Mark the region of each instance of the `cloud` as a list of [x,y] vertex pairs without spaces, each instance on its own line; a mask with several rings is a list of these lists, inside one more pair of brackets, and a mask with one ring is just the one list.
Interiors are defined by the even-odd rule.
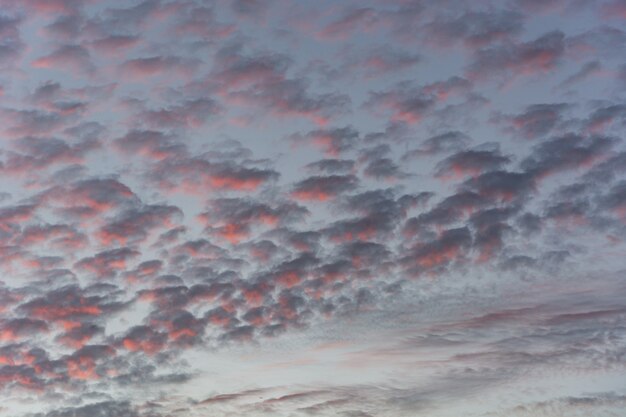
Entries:
[[415,149],[405,153],[403,156],[403,160],[408,160],[416,157],[454,151],[458,151],[465,147],[470,141],[470,139],[467,135],[457,131],[453,131],[431,137],[425,140],[420,148]]
[[511,162],[510,158],[502,155],[497,147],[493,150],[488,150],[476,149],[468,150],[454,154],[441,161],[437,164],[435,176],[444,179],[448,178],[463,177],[467,175],[474,176],[484,172],[498,169]]
[[515,132],[520,136],[527,139],[537,139],[545,136],[565,123],[564,115],[571,106],[566,103],[558,103],[554,104],[537,104],[526,107],[523,112],[515,115],[502,115],[498,114],[493,117],[494,122],[505,124],[507,131]]
[[487,47],[479,50],[475,53],[474,59],[467,69],[467,77],[473,80],[484,80],[490,77],[500,78],[509,76],[513,78],[538,74],[546,74],[557,68],[565,53],[565,33],[558,31],[553,31],[544,34],[532,41]]
[[482,47],[500,40],[509,40],[522,32],[523,26],[523,14],[508,10],[498,10],[487,12],[466,12],[456,18],[438,17],[424,27],[428,42],[438,46],[449,46],[461,41],[467,46],[473,48]]
[[39,197],[43,202],[59,204],[58,210],[60,214],[70,216],[75,219],[75,216],[87,218],[116,209],[135,205],[139,201],[136,195],[124,184],[114,179],[102,178],[93,178],[91,179],[82,179],[64,187],[53,187],[43,192]]
[[132,130],[122,137],[115,140],[115,147],[119,149],[122,153],[138,154],[144,157],[156,160],[161,160],[180,155],[185,155],[186,151],[186,147],[177,141],[176,137],[169,135],[157,130]]
[[143,58],[134,58],[126,61],[120,65],[120,71],[122,75],[126,75],[136,79],[143,79],[146,77],[155,77],[162,76],[168,73],[175,72],[184,78],[190,77],[194,72],[198,65],[197,61],[190,59],[185,59],[174,56],[151,56]]
[[68,69],[73,71],[75,76],[79,76],[83,74],[87,74],[95,70],[95,66],[91,61],[91,57],[89,51],[81,45],[64,45],[49,54],[36,59],[32,64],[35,68],[46,69],[59,69],[57,70]]
[[153,170],[149,175],[149,179],[165,189],[173,189],[179,187],[183,190],[193,194],[202,192],[209,189],[240,191],[253,191],[265,184],[272,182],[279,178],[279,173],[271,169],[250,168],[231,162],[212,162],[202,158],[179,158],[173,157],[164,159],[154,166]]
[[358,181],[356,177],[352,175],[331,175],[327,176],[312,176],[295,184],[291,193],[295,199],[303,201],[325,201],[335,197],[344,192],[353,190],[357,187]]
[[149,126],[153,126],[157,128],[198,128],[221,113],[221,107],[216,101],[206,98],[203,99],[189,100],[182,103],[157,110],[147,110],[140,112],[137,116],[138,119]]
[[[623,401],[617,376],[624,372],[622,256],[626,229],[626,156],[622,132],[626,119],[620,61],[626,38],[618,22],[621,2],[514,0],[500,3],[395,1],[340,4],[270,0],[189,1],[143,0],[105,4],[91,0],[0,0],[0,135],[0,272],[0,413],[18,417],[238,415],[335,415],[347,417],[468,414],[473,416],[578,414],[619,415]],[[604,388],[598,392],[588,389],[591,380]]]
[[94,416],[117,415],[126,415],[130,417],[139,417],[140,415],[137,411],[132,408],[129,402],[123,401],[107,401],[75,407],[69,407],[51,411],[44,414],[38,414],[37,417],[81,417]]
[[94,274],[99,277],[105,277],[114,275],[118,272],[126,269],[128,260],[139,255],[140,253],[127,247],[114,249],[97,253],[93,256],[81,259],[75,264],[76,268],[86,271],[86,272]]
[[346,10],[342,16],[325,26],[318,34],[323,39],[339,39],[347,37],[351,35],[359,28],[366,26],[370,26],[378,21],[378,14],[374,9],[368,8],[356,8],[351,10]]
[[302,143],[306,143],[319,148],[328,156],[336,157],[340,154],[346,152],[355,148],[359,140],[359,134],[354,128],[347,126],[348,127],[329,129],[321,129],[310,131],[304,135],[298,134],[290,135],[289,140],[295,145]]
[[231,105],[264,109],[277,116],[290,118],[296,116],[309,118],[320,125],[325,125],[333,118],[348,111],[351,101],[347,95],[335,93],[316,93],[310,91],[308,79],[302,78],[289,78],[286,73],[291,63],[291,57],[280,54],[267,55],[263,54],[252,55],[244,53],[240,45],[235,44],[229,47],[224,48],[216,53],[216,62],[213,72],[215,86]]
[[19,30],[22,19],[18,17],[13,17],[6,15],[2,15],[0,18],[0,33],[2,40],[0,43],[0,65],[5,66],[9,66],[22,55],[23,51],[26,46],[21,39]]
[[307,164],[308,169],[322,173],[335,174],[343,174],[348,173],[353,171],[355,166],[355,162],[351,160],[329,159],[324,159]]
[[283,202],[273,207],[269,205],[263,204],[248,200],[235,198],[224,198],[210,201],[209,210],[201,214],[201,218],[207,225],[209,233],[235,244],[250,237],[252,227],[261,227],[265,226],[270,228],[295,222],[300,221],[309,213],[307,209],[294,203]]
[[46,138],[27,136],[16,141],[16,145],[17,151],[9,153],[3,165],[2,169],[6,174],[13,175],[23,175],[46,167],[63,164],[67,164],[82,163],[87,153],[94,151],[100,147],[100,143],[94,139],[77,143],[72,146],[63,140],[54,138]]
[[472,240],[470,232],[467,228],[459,228],[445,231],[439,239],[425,244],[419,244],[413,247],[407,256],[403,257],[401,261],[407,269],[407,273],[414,275],[432,270],[436,270],[447,266],[463,257],[465,253],[470,247]]
[[392,74],[408,70],[420,63],[422,59],[420,55],[400,49],[395,48],[390,45],[385,45],[367,49],[362,51],[349,51],[344,57],[345,62],[341,65],[337,75],[338,78],[344,78],[350,75],[361,73],[367,79],[392,75]]
[[554,138],[537,146],[531,155],[521,162],[521,166],[538,179],[539,178],[565,170],[570,169],[574,169],[592,165],[596,161],[612,147],[613,140],[605,137],[593,136],[586,139],[580,136],[572,135]]
[[97,232],[97,236],[103,245],[108,246],[113,244],[124,245],[131,243],[135,243],[147,239],[150,233],[154,232],[158,228],[163,226],[170,227],[179,219],[184,215],[178,207],[165,205],[147,205],[137,209],[132,209],[122,212],[115,218],[108,222]]
[[453,77],[444,81],[422,86],[417,86],[409,82],[398,83],[394,88],[386,91],[372,92],[365,106],[375,111],[380,110],[386,113],[390,113],[391,120],[397,122],[403,122],[411,124],[418,123],[435,109],[437,104],[446,101],[450,96],[462,95],[471,90],[471,82],[463,78],[457,77]]
[[535,188],[535,180],[534,175],[520,172],[512,172],[501,170],[497,170],[483,173],[477,177],[467,180],[464,184],[464,188],[477,192],[481,196],[496,200],[505,201],[513,201],[517,199],[524,199],[528,194],[533,192]]

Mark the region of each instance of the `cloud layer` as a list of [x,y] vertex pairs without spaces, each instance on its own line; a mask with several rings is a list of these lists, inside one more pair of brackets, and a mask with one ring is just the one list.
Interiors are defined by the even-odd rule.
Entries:
[[290,2],[286,0],[0,0],[0,370],[1,416],[48,417],[118,416],[147,417],[222,415],[323,416],[548,416],[617,415],[624,407],[625,302],[626,170],[626,82],[624,63],[626,5],[621,1],[444,1],[436,4],[419,0]]

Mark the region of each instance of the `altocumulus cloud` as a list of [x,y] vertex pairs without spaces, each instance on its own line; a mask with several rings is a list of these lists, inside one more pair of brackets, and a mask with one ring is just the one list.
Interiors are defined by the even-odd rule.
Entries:
[[626,287],[624,283],[626,220],[626,90],[624,4],[621,0],[496,2],[395,0],[389,1],[187,0],[0,0],[0,397],[0,417],[344,416],[615,416],[624,409]]

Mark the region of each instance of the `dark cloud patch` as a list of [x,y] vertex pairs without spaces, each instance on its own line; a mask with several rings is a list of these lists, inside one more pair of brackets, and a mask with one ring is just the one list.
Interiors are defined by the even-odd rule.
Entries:
[[153,329],[147,326],[136,326],[129,329],[127,333],[118,341],[119,345],[130,352],[135,352],[140,351],[152,355],[159,352],[163,349],[167,339],[167,334],[154,331]]
[[524,233],[528,235],[540,232],[542,227],[542,218],[538,215],[531,213],[524,213],[517,218],[516,222],[522,231]]
[[197,317],[185,310],[180,309],[171,309],[163,312],[154,311],[149,317],[150,323],[163,331],[167,334],[169,339],[174,346],[183,347],[190,347],[200,342],[205,332],[206,320]]
[[513,228],[505,223],[500,222],[498,223],[494,223],[488,226],[484,226],[478,230],[474,237],[474,246],[478,253],[477,261],[481,263],[491,261],[500,252],[504,245],[504,239],[506,235],[513,232]]
[[0,323],[0,338],[5,342],[18,341],[30,337],[37,337],[37,336],[47,332],[49,328],[46,322],[42,320],[26,318],[16,318],[18,319],[13,319]]
[[388,235],[393,231],[395,224],[391,219],[384,217],[369,216],[348,220],[344,220],[333,223],[324,229],[324,234],[334,241],[368,240]]
[[416,95],[412,96],[405,92],[403,87],[393,92],[389,92],[373,93],[368,101],[367,105],[371,107],[380,107],[388,109],[392,112],[392,120],[397,121],[402,121],[408,123],[416,123],[423,119],[429,110],[435,106],[436,102],[432,97]]
[[338,253],[352,264],[352,267],[358,270],[365,268],[382,268],[385,261],[389,260],[392,254],[388,248],[383,244],[374,242],[362,241],[356,241],[343,244],[338,248]]
[[164,226],[173,226],[178,220],[182,219],[183,213],[178,207],[167,205],[146,205],[140,208],[124,211],[100,228],[97,235],[103,245],[108,246],[115,244],[122,246],[132,243],[137,243],[148,238],[150,233]]
[[139,200],[129,187],[115,179],[109,178],[93,178],[76,181],[68,186],[54,187],[45,191],[40,197],[41,201],[59,204],[57,209],[60,214],[74,220],[77,218],[87,218],[119,208],[130,207],[138,204]]
[[290,247],[301,252],[315,252],[320,243],[321,233],[316,231],[298,231],[286,229],[283,229],[278,231],[279,238]]
[[312,176],[295,184],[291,193],[295,199],[305,201],[325,201],[333,198],[345,192],[355,190],[358,185],[358,178],[352,175],[330,175],[328,176]]
[[377,159],[373,159],[369,161],[363,172],[365,176],[381,180],[387,180],[391,181],[404,178],[410,175],[403,171],[391,158],[379,158]]
[[513,134],[529,139],[537,139],[543,137],[559,127],[565,122],[564,114],[571,106],[565,103],[559,103],[555,104],[537,104],[526,107],[523,112],[517,115],[505,115],[497,114],[492,119],[493,121],[505,124],[505,129]]
[[147,290],[140,290],[138,293],[140,300],[148,301],[163,310],[174,310],[184,307],[189,303],[188,288],[184,285],[184,281],[180,277],[171,275],[159,276],[155,283],[156,288]]
[[354,8],[352,9],[345,9],[342,15],[325,26],[319,33],[319,37],[330,39],[344,38],[353,34],[357,29],[377,23],[379,19],[379,16],[376,10],[371,8]]
[[467,176],[476,176],[484,172],[498,169],[511,162],[510,158],[501,154],[499,149],[496,145],[493,149],[485,149],[477,148],[464,151],[454,154],[439,162],[435,169],[435,176],[445,179],[448,178],[452,179]]
[[593,133],[600,133],[609,128],[615,122],[622,122],[617,126],[622,127],[626,124],[626,105],[622,104],[618,104],[614,105],[604,106],[597,109],[591,113],[586,121],[587,129]]
[[454,18],[440,16],[428,24],[424,28],[427,35],[427,41],[439,46],[448,46],[461,41],[466,45],[474,48],[482,47],[497,41],[510,39],[521,33],[523,26],[523,15],[514,11],[504,10],[496,10],[487,12],[466,12]]
[[613,186],[609,191],[599,202],[601,209],[611,212],[623,221],[626,221],[626,181],[621,181],[621,182]]
[[309,87],[309,82],[304,78],[290,78],[285,74],[291,63],[291,58],[282,54],[249,54],[243,51],[242,45],[235,44],[221,49],[216,55],[216,62],[213,70],[215,86],[227,100],[230,104],[249,106],[264,109],[280,117],[290,117],[297,116],[309,118],[318,123],[323,125],[336,116],[344,113],[349,109],[351,101],[348,95],[337,93],[313,93]]
[[161,160],[166,158],[186,154],[186,147],[180,143],[171,135],[166,134],[161,131],[149,130],[132,130],[122,137],[115,140],[115,145],[121,152],[125,153],[138,154],[145,157],[157,160]]
[[304,252],[293,258],[282,262],[274,266],[270,271],[261,274],[258,281],[268,283],[270,288],[290,288],[296,286],[306,279],[309,274],[311,269],[319,263],[319,259],[311,253]]
[[84,290],[75,285],[72,285],[49,291],[44,295],[31,299],[19,305],[17,311],[21,312],[30,317],[57,322],[79,323],[99,318],[101,316],[121,310],[126,305],[113,297],[106,295],[94,295],[86,294]]
[[556,411],[562,413],[573,413],[582,410],[602,410],[606,407],[615,408],[623,407],[626,402],[625,396],[615,392],[599,392],[583,396],[558,397],[550,400],[531,403],[527,403],[513,407],[510,411],[521,416],[529,416],[541,413],[548,413]]
[[406,160],[410,160],[417,157],[438,154],[448,152],[459,151],[467,146],[471,140],[466,134],[457,131],[453,131],[430,137],[425,140],[419,148],[406,152],[401,159]]
[[615,56],[614,51],[626,47],[626,32],[617,28],[609,26],[600,26],[578,35],[568,38],[567,41],[568,52],[578,59],[584,59],[590,57],[595,58],[600,57],[606,60],[612,60]]
[[176,246],[173,250],[174,253],[186,255],[195,258],[201,258],[205,257],[211,259],[215,259],[226,255],[228,253],[222,248],[212,243],[205,239],[197,239],[184,242]]
[[90,73],[96,70],[88,49],[80,45],[76,45],[68,44],[60,47],[49,54],[41,57],[33,61],[33,66],[40,69],[63,68],[70,70],[77,76]]
[[404,232],[405,236],[413,236],[428,227],[435,226],[439,227],[457,222],[463,217],[476,211],[484,207],[489,204],[489,199],[479,193],[468,191],[463,191],[448,197],[442,201],[433,208],[409,219],[404,226]]
[[602,6],[600,10],[603,16],[604,17],[610,19],[618,19],[623,18],[626,14],[626,7],[622,0],[614,0],[606,3]]
[[[175,23],[173,33],[179,36],[186,36],[208,40],[213,40],[222,38],[226,38],[236,30],[236,25],[220,22],[217,17],[217,14],[214,8],[201,6],[197,7],[187,5],[183,8],[184,12],[179,14],[179,20]],[[241,3],[250,3],[250,9],[255,9],[253,1],[247,1]],[[241,12],[245,14],[245,6]],[[262,7],[255,8],[260,11]],[[235,10],[235,4],[231,5]]]
[[115,276],[118,272],[126,270],[128,266],[128,261],[141,254],[137,251],[126,247],[114,249],[97,253],[93,256],[84,258],[78,261],[74,266],[79,269],[95,275],[99,277],[106,277]]
[[381,189],[371,190],[347,197],[341,204],[352,211],[367,214],[373,214],[382,215],[382,213],[388,213],[393,217],[401,217],[406,215],[409,209],[423,205],[431,198],[433,194],[429,192],[423,192],[415,194],[405,194],[397,198],[397,192],[389,188],[387,189]]
[[231,94],[234,102],[242,102],[250,106],[269,109],[275,115],[281,117],[291,117],[296,116],[308,118],[321,125],[327,125],[331,119],[348,112],[351,106],[351,100],[349,96],[339,93],[325,93],[317,94],[309,91],[308,81],[301,79],[287,79],[256,89],[252,88]]
[[104,335],[104,327],[94,324],[81,323],[83,324],[76,324],[68,330],[57,337],[57,340],[62,344],[77,349],[79,349],[89,343],[96,337]]
[[370,78],[386,76],[413,68],[416,65],[421,62],[421,56],[411,52],[395,48],[390,45],[376,47],[362,51],[349,51],[344,57],[345,62],[338,71],[337,78],[345,77],[349,74],[361,72],[365,78]]
[[531,41],[494,46],[481,49],[476,52],[474,59],[467,69],[469,79],[484,80],[488,77],[515,77],[549,73],[556,68],[564,56],[566,47],[565,34],[559,31],[554,31],[545,34]]
[[358,240],[365,241],[382,238],[389,237],[408,214],[410,209],[424,205],[432,195],[428,192],[412,195],[403,195],[398,198],[392,189],[380,189],[365,192],[344,198],[338,205],[343,209],[360,215],[356,217],[334,222],[322,231],[327,237],[336,242],[341,242]]
[[522,172],[513,172],[501,170],[486,172],[477,177],[467,180],[462,187],[477,193],[482,197],[497,201],[509,202],[527,198],[535,189],[535,175]]
[[618,68],[616,76],[616,80],[618,81],[620,87],[623,88],[626,84],[626,64],[622,65]]
[[343,153],[353,149],[359,144],[359,133],[353,127],[347,126],[348,127],[329,129],[320,129],[311,131],[303,135],[299,134],[290,135],[289,139],[293,144],[306,143],[318,147],[329,156],[336,157]]
[[145,22],[155,17],[155,13],[159,12],[160,2],[155,0],[144,0],[133,6],[129,7],[110,7],[105,9],[102,14],[100,24],[113,30],[121,32],[131,32],[145,24]]
[[208,98],[198,98],[200,99],[189,100],[156,110],[143,110],[138,113],[137,118],[140,122],[152,127],[165,129],[182,128],[197,128],[201,127],[208,121],[213,119],[222,112],[222,108],[215,100]]
[[403,171],[390,156],[391,148],[385,144],[381,144],[374,147],[362,149],[359,156],[358,161],[361,164],[365,165],[363,171],[364,176],[381,180],[393,181],[405,178],[410,175]]
[[400,121],[392,121],[387,123],[383,131],[370,133],[364,135],[364,142],[369,144],[383,142],[381,143],[392,142],[401,143],[406,141],[412,139],[412,133],[408,123]]
[[244,16],[257,16],[262,15],[267,12],[270,7],[271,7],[274,0],[234,0],[231,5],[232,9],[237,13]]
[[70,41],[79,37],[81,31],[84,27],[84,19],[78,13],[73,15],[63,15],[58,17],[51,23],[45,27],[45,31],[50,35],[62,41]]
[[419,122],[433,111],[438,103],[445,101],[452,96],[463,95],[471,91],[472,83],[466,79],[458,77],[452,77],[447,80],[423,86],[419,86],[407,81],[399,83],[388,91],[377,91],[371,92],[364,106],[376,112],[389,114],[392,121],[413,124]]
[[3,13],[0,17],[0,36],[2,40],[0,43],[0,64],[3,67],[11,66],[22,54],[26,45],[22,40],[20,34],[20,26],[23,19],[17,16],[12,16]]
[[620,152],[611,156],[605,160],[593,166],[584,176],[585,178],[598,183],[606,184],[611,182],[622,173],[626,170],[626,152]]
[[590,77],[595,76],[600,74],[603,68],[600,62],[596,60],[594,60],[586,63],[576,72],[571,75],[561,82],[558,86],[560,89],[570,88],[583,81]]
[[37,110],[18,110],[17,109],[0,109],[0,114],[5,124],[5,132],[13,137],[34,136],[49,134],[62,126],[65,120],[59,113],[36,109]]
[[232,401],[232,400],[251,395],[259,394],[265,391],[260,389],[256,389],[254,390],[248,390],[234,393],[224,394],[215,395],[199,402],[199,404],[209,404],[225,402]]
[[547,13],[554,12],[560,10],[564,6],[565,2],[562,0],[548,0],[544,1],[540,0],[516,0],[515,3],[523,10],[527,12],[534,13]]
[[147,178],[154,182],[160,187],[167,190],[178,190],[194,194],[202,195],[209,190],[251,191],[255,190],[264,184],[278,179],[279,173],[272,169],[265,169],[243,166],[233,162],[212,162],[203,158],[178,158],[174,157],[164,159],[154,166]]
[[587,137],[576,135],[565,135],[567,136],[557,137],[544,142],[536,146],[533,153],[521,162],[521,167],[527,171],[532,176],[537,179],[569,169],[584,169],[591,166],[610,150],[615,142],[614,139],[598,136],[591,136]]
[[344,174],[348,173],[353,172],[356,163],[352,160],[338,159],[323,159],[307,164],[306,167],[307,169],[318,172],[328,174]]
[[51,411],[44,414],[40,413],[36,414],[36,417],[106,417],[118,415],[122,415],[130,417],[140,417],[140,414],[131,406],[130,402],[124,401],[107,401],[75,407],[69,407]]
[[401,264],[406,268],[406,272],[410,275],[417,275],[427,272],[439,271],[444,268],[462,259],[471,247],[472,243],[472,238],[470,232],[467,228],[457,228],[444,231],[439,238],[431,242],[418,244],[412,247],[405,256],[400,259]]
[[23,204],[21,205],[0,207],[0,233],[7,238],[14,236],[14,233],[18,232],[21,224],[27,222],[32,218],[33,218],[36,212],[37,206],[33,204]]
[[31,173],[36,170],[42,170],[51,166],[62,164],[82,163],[86,154],[100,148],[100,142],[96,139],[92,139],[74,144],[69,144],[64,140],[56,138],[47,138],[28,136],[22,138],[15,142],[16,152],[9,152],[2,165],[2,171],[9,175],[23,175],[26,173]]
[[213,75],[220,84],[222,90],[227,91],[251,85],[278,82],[285,79],[285,74],[292,60],[287,55],[281,54],[266,54],[248,55],[244,53],[242,44],[233,44],[219,50],[216,55],[216,61],[213,71]]
[[309,213],[307,209],[294,203],[285,202],[272,206],[247,199],[231,198],[211,200],[209,210],[200,215],[206,225],[209,233],[235,244],[250,237],[253,228],[263,226],[271,228],[301,220]]
[[111,54],[134,47],[140,42],[141,38],[135,35],[109,35],[95,40],[89,45],[97,52],[101,52]]
[[143,79],[147,77],[159,77],[169,73],[176,73],[184,79],[192,75],[198,67],[198,60],[182,58],[177,56],[157,56],[159,55],[140,58],[134,58],[126,61],[119,66],[120,73],[126,76],[138,79]]

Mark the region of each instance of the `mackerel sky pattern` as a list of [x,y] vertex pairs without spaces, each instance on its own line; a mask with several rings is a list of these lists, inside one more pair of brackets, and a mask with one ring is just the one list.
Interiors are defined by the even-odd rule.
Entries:
[[207,416],[362,417],[621,417],[626,405],[626,0],[0,0],[0,417],[203,417]]

